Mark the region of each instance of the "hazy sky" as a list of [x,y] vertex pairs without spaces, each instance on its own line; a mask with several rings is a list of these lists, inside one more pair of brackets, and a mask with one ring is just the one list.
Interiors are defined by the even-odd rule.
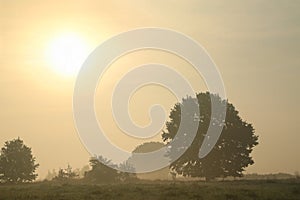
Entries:
[[[138,0],[126,1],[97,1],[87,0],[75,1],[1,0],[0,13],[0,144],[19,136],[31,147],[41,166],[38,171],[43,177],[49,169],[66,167],[69,162],[76,169],[88,163],[89,155],[80,141],[75,130],[72,112],[72,94],[76,76],[66,76],[54,70],[54,66],[45,55],[54,40],[67,32],[76,33],[84,42],[89,52],[103,41],[118,33],[140,27],[153,27],[171,28],[192,37],[204,46],[218,66],[224,81],[228,98],[240,112],[242,118],[253,124],[259,137],[259,144],[253,153],[255,164],[247,169],[248,173],[256,172],[261,173],[290,172],[300,171],[299,143],[300,139],[299,103],[300,99],[298,78],[300,74],[300,1],[260,0],[230,1],[177,1],[173,0],[155,1]],[[132,66],[148,61],[163,62],[173,66],[187,76],[198,91],[205,90],[200,78],[196,76],[188,64],[173,55],[149,51],[134,53],[118,60],[101,80],[97,93],[96,102],[101,98],[101,104],[96,103],[98,118],[103,120],[107,130],[113,132],[110,139],[121,147],[130,150],[144,141],[128,138],[117,131],[110,115],[102,115],[108,112],[112,85]],[[133,119],[141,123],[147,122],[147,105],[159,101],[169,109],[175,101],[174,97],[160,88],[148,86],[134,96],[130,109],[135,105],[143,109],[132,113]],[[145,99],[145,93],[151,94]],[[153,138],[158,141],[160,136]]]

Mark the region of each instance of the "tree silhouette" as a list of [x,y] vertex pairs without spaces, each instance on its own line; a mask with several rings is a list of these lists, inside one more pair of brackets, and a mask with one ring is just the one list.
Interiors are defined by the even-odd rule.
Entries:
[[[153,142],[147,142],[137,146],[132,152],[133,153],[131,157],[128,158],[128,162],[133,165],[137,162],[139,158],[136,158],[138,157],[134,154],[147,153],[152,152],[160,149],[164,147],[165,145],[164,143],[160,142],[155,142],[151,141]],[[169,175],[169,171],[168,167],[167,167],[151,172],[145,173],[141,173],[137,174],[137,177],[141,179],[153,179],[151,180],[160,179],[168,179]]]
[[146,153],[150,152],[155,151],[165,146],[163,143],[159,142],[147,142],[145,143],[144,143],[136,147],[132,152],[135,153]]
[[119,173],[119,180],[123,182],[129,181],[133,181],[137,179],[136,172],[135,174],[135,169],[128,160],[121,163],[118,165],[118,169],[121,170],[117,173]]
[[[169,151],[168,155],[171,159],[175,157],[178,151],[185,149],[186,151],[174,162],[170,165],[170,169],[180,175],[192,177],[204,177],[208,180],[218,177],[225,177],[229,176],[238,177],[242,176],[245,167],[254,163],[254,162],[250,155],[254,146],[258,144],[258,137],[254,133],[254,129],[252,125],[242,120],[234,106],[226,101],[221,99],[218,95],[214,95],[207,92],[203,93],[197,94],[197,99],[193,99],[190,97],[183,99],[182,103],[177,103],[171,111],[170,116],[170,120],[166,125],[166,131],[163,132],[162,137],[169,147]],[[216,144],[208,155],[201,159],[198,156],[200,148],[202,144],[211,121],[213,122],[213,126],[220,126],[222,122],[224,126],[221,135]],[[196,135],[190,146],[186,145],[186,135],[191,134],[187,126],[183,128],[185,134],[181,135],[176,135],[180,125],[181,115],[189,116],[184,120],[188,120],[191,123],[200,123]],[[227,109],[225,122],[220,120],[218,116],[211,116],[211,104],[212,100],[215,103],[222,104],[227,103]],[[181,113],[181,107],[193,107],[190,105],[198,102],[198,104],[200,111],[200,116],[194,116],[193,112],[187,109],[184,111],[187,113]]]
[[72,168],[68,163],[68,165],[66,169],[59,169],[57,176],[55,176],[53,180],[58,181],[69,181],[73,179],[78,178],[79,174],[75,171]]
[[101,156],[97,156],[99,157],[92,157],[90,160],[90,165],[92,168],[90,171],[86,172],[85,176],[85,180],[95,183],[107,183],[114,182],[119,179],[118,178],[119,175],[117,170],[112,167],[116,167],[111,161]]
[[32,154],[31,148],[27,147],[20,138],[11,141],[7,141],[4,146],[1,150],[0,159],[0,180],[4,182],[13,183],[31,182],[36,179],[37,175],[35,172],[39,165],[35,163],[35,159]]

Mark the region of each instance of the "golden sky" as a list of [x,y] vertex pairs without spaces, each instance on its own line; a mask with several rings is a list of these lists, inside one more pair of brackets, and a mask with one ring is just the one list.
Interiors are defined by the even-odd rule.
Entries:
[[[299,105],[300,99],[298,78],[300,74],[300,2],[296,1],[262,0],[250,1],[198,1],[152,0],[111,1],[81,0],[76,1],[36,0],[1,0],[0,11],[0,144],[19,136],[32,148],[37,160],[41,165],[38,171],[43,178],[49,169],[64,167],[69,163],[75,168],[79,168],[88,163],[89,155],[81,143],[75,130],[72,111],[72,95],[76,75],[68,76],[55,68],[55,64],[47,57],[47,53],[53,44],[67,34],[74,34],[86,48],[86,55],[101,43],[115,34],[139,27],[158,27],[174,29],[191,37],[204,46],[218,66],[226,87],[227,96],[240,112],[242,118],[253,124],[259,137],[259,144],[253,153],[255,164],[247,169],[249,173],[253,172],[264,173],[287,172],[292,173],[300,169],[299,145],[300,137]],[[184,74],[198,91],[206,90],[200,77],[195,76],[189,65],[175,56],[151,51],[131,53],[114,63],[103,79],[97,91],[96,102],[101,98],[101,104],[96,103],[97,113],[104,122],[106,129],[112,131],[111,140],[123,148],[131,150],[135,145],[144,142],[126,138],[115,126],[110,115],[102,115],[109,112],[109,99],[113,85],[130,67],[148,61],[163,62],[173,66]],[[132,101],[142,108],[157,101],[166,106],[167,111],[176,101],[171,94],[159,88],[150,86],[144,88],[134,96]],[[147,106],[139,112],[132,112],[132,117],[139,123],[147,123]],[[142,94],[158,93],[163,95],[152,95],[145,101]],[[133,110],[131,102],[129,109]]]

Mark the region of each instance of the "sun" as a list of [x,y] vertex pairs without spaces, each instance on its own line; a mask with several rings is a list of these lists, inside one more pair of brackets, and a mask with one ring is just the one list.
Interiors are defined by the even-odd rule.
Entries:
[[66,76],[73,76],[77,74],[81,66],[87,57],[88,55],[88,47],[87,42],[82,39],[84,38],[74,33],[65,33],[55,38],[50,42],[49,46],[46,51],[46,55],[48,62],[53,70],[54,70],[60,74]]

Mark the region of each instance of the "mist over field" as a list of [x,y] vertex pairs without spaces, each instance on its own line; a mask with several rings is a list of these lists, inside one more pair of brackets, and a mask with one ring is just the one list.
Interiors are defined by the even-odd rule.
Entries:
[[169,0],[161,1],[131,0],[121,1],[21,0],[2,0],[0,6],[0,200],[5,199],[300,199],[299,183],[300,161],[299,151],[300,109],[299,78],[300,70],[300,1],[258,0],[232,1],[219,1],[197,0],[181,1]]

